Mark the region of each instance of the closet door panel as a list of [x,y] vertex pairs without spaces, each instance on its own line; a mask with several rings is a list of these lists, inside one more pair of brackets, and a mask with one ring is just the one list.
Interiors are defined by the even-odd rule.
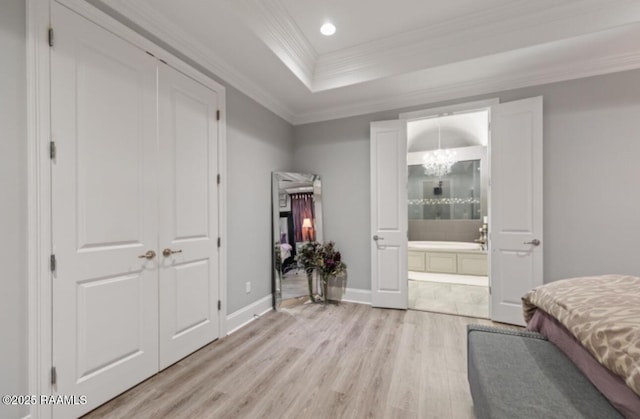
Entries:
[[171,142],[173,171],[174,191],[170,191],[168,196],[175,195],[175,207],[173,240],[210,239],[209,218],[209,180],[211,176],[209,164],[209,159],[211,154],[210,147],[216,147],[215,138],[213,144],[209,136],[209,107],[207,103],[200,102],[183,91],[176,89],[172,92],[169,105],[171,109],[174,124],[173,131],[167,140]]
[[156,61],[142,51],[53,1],[52,20],[56,28],[56,43],[51,53],[52,130],[57,152],[52,164],[52,244],[57,263],[52,282],[53,301],[52,354],[57,373],[57,385],[52,388],[55,395],[87,395],[87,404],[54,406],[53,417],[76,417],[94,408],[156,372],[158,367],[158,318],[157,259],[138,258],[150,250],[157,250],[156,113]]
[[159,179],[160,221],[159,225],[160,247],[165,251],[160,257],[160,369],[168,366],[219,336],[218,308],[218,195],[216,178],[217,174],[218,128],[216,113],[218,106],[217,93],[166,65],[159,67],[159,146],[161,159]]

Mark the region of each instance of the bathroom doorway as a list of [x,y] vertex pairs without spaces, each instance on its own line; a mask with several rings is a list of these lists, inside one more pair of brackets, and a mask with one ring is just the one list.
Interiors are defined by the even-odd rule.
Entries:
[[421,112],[417,115],[403,116],[407,119],[408,209],[408,308],[418,310],[489,319],[489,288],[487,243],[489,190],[488,186],[489,160],[488,156],[490,104],[478,107],[453,111]]

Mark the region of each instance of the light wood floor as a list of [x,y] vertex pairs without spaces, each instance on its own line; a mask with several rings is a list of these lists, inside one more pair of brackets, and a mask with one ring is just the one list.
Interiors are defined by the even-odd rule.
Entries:
[[490,321],[415,311],[387,310],[349,303],[327,305],[309,304],[278,312],[271,312],[236,332],[209,345],[88,414],[87,418],[451,418],[474,418],[466,374],[466,325],[470,323],[490,324]]

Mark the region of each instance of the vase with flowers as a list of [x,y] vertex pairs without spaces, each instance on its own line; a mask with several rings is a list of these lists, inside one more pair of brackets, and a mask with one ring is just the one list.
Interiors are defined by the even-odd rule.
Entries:
[[335,242],[330,242],[321,246],[317,249],[316,268],[320,274],[322,283],[323,297],[324,304],[326,304],[328,300],[328,283],[330,279],[346,274],[347,268],[346,264],[341,259],[341,254],[335,247]]
[[316,299],[314,295],[313,284],[313,274],[318,265],[320,256],[319,249],[323,246],[317,242],[308,242],[300,247],[296,260],[299,266],[306,272],[308,283],[310,301],[315,303]]

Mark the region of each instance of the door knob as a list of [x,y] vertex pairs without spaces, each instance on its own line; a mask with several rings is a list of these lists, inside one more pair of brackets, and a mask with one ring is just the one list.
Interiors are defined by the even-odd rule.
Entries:
[[154,258],[156,255],[155,251],[151,250],[150,250],[145,253],[146,254],[140,255],[139,254],[138,258],[145,258],[150,260]]
[[534,246],[539,246],[541,244],[540,240],[536,239],[534,239],[528,242],[524,242],[523,244],[530,244]]
[[176,253],[182,253],[182,250],[173,250],[169,248],[165,248],[162,252],[162,253],[164,257],[168,257]]
[[377,236],[379,235],[374,235],[373,238],[374,241],[384,240],[384,238]]

